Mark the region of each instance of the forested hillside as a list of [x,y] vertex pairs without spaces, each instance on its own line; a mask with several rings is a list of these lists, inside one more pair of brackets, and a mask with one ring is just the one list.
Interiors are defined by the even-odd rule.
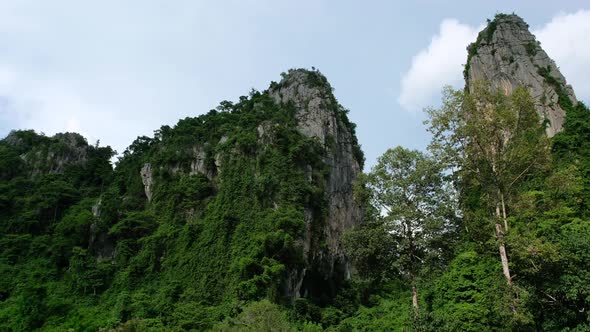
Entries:
[[338,103],[326,78],[317,70],[292,69],[263,91],[252,91],[235,102],[224,101],[206,114],[180,120],[174,127],[163,126],[150,137],[138,137],[112,164],[115,151],[71,132],[49,137],[31,130],[12,131],[0,144],[0,331],[524,331],[590,331],[590,110],[578,100],[553,61],[544,52],[519,16],[498,14],[468,48],[465,89],[444,88],[441,107],[429,108],[425,132],[433,137],[425,152],[394,146],[383,154],[372,168],[362,173],[364,158],[347,110]]
[[266,299],[289,306],[300,297],[325,306],[332,303],[351,273],[340,239],[344,231],[361,222],[361,208],[353,199],[352,184],[362,166],[363,158],[344,108],[337,103],[326,80],[318,71],[293,70],[264,92],[253,91],[237,103],[222,102],[218,108],[196,118],[182,119],[174,128],[165,126],[156,131],[154,138],[140,137],[129,146],[112,169],[109,161],[114,152],[108,147],[90,146],[81,135],[69,133],[48,137],[29,131],[15,131],[2,141],[2,269],[3,273],[1,319],[4,328],[16,330],[47,329],[93,330],[121,326],[204,330],[240,311],[248,302]]

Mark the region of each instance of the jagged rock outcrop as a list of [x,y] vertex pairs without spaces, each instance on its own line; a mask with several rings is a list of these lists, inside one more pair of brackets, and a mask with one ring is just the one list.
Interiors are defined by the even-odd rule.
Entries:
[[[216,175],[221,164],[220,154],[215,155],[213,165],[207,165],[207,156],[206,145],[200,142],[196,142],[190,149],[190,160],[185,163],[177,163],[164,166],[160,165],[159,169],[162,170],[165,168],[165,170],[173,174],[183,174],[194,175],[201,174],[206,176],[209,180],[213,180]],[[151,163],[144,163],[139,173],[144,187],[144,192],[148,201],[152,200],[154,189],[154,170]],[[227,139],[226,135],[219,140],[218,144],[223,144]]]
[[204,145],[196,145],[193,149],[194,157],[193,161],[191,163],[191,167],[190,174],[196,174],[200,173],[206,175],[210,180],[213,176],[213,172],[206,167],[206,153]]
[[[308,137],[317,139],[326,149],[323,161],[330,167],[325,186],[325,194],[328,200],[328,211],[321,236],[326,242],[325,248],[314,247],[313,239],[318,235],[312,233],[312,224],[319,222],[307,208],[305,213],[307,225],[304,248],[306,258],[311,264],[311,271],[299,271],[292,276],[292,290],[297,297],[302,286],[306,286],[306,274],[320,276],[326,280],[333,278],[349,278],[351,269],[342,248],[341,237],[345,231],[360,223],[362,210],[353,197],[353,183],[360,172],[362,160],[358,160],[355,150],[357,146],[354,136],[353,128],[343,120],[339,112],[344,112],[333,97],[330,86],[324,76],[303,70],[291,70],[274,89],[270,89],[270,95],[276,103],[285,104],[292,103],[296,110],[297,128],[300,133]],[[311,175],[311,168],[307,171]]]
[[535,102],[537,110],[542,119],[548,120],[547,135],[551,137],[562,129],[565,117],[565,111],[560,104],[559,98],[569,98],[574,105],[577,101],[573,89],[569,86],[553,60],[548,56],[534,36],[528,29],[528,25],[517,15],[498,14],[478,36],[477,40],[468,47],[468,57],[464,74],[468,90],[478,81],[489,81],[493,87],[509,94],[518,86],[527,87]]
[[85,138],[79,134],[75,133],[58,133],[51,137],[47,137],[43,135],[37,135],[30,131],[13,131],[3,140],[7,143],[22,151],[20,157],[26,164],[31,176],[34,177],[41,174],[54,174],[63,173],[67,167],[78,166],[82,166],[87,163],[89,146]]
[[150,201],[151,201],[153,193],[153,186],[154,182],[153,177],[152,168],[150,163],[145,163],[141,169],[140,174],[144,188],[145,194],[149,202]]

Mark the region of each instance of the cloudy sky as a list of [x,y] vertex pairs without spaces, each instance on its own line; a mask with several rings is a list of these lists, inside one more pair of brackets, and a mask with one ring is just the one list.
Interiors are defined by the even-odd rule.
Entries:
[[150,135],[163,124],[174,125],[178,119],[207,112],[223,100],[236,100],[253,89],[265,90],[271,80],[279,81],[281,72],[294,67],[318,67],[329,79],[341,104],[350,109],[350,117],[358,126],[358,135],[370,166],[387,148],[399,145],[422,149],[428,140],[423,124],[422,107],[438,104],[440,88],[447,83],[461,88],[462,65],[466,58],[465,46],[472,41],[487,19],[498,12],[517,13],[527,21],[549,55],[555,60],[581,100],[590,101],[590,5],[585,1],[471,1],[418,0],[414,1],[243,0],[225,1],[173,1],[139,0],[135,1],[16,0],[0,2],[0,138],[13,129],[33,129],[49,134],[65,131],[79,131],[93,144],[97,139],[121,152],[139,135]]

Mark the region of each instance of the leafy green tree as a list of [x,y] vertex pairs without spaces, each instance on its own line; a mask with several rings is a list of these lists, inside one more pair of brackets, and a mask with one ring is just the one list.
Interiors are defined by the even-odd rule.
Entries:
[[30,232],[39,234],[49,230],[51,225],[56,223],[63,215],[67,208],[77,202],[80,198],[80,192],[66,179],[61,175],[48,174],[40,179],[38,183],[35,192],[30,194],[29,203],[29,207],[37,212],[36,219],[37,223],[30,228]]
[[[423,269],[436,269],[444,259],[443,254],[451,243],[455,228],[456,215],[455,194],[446,177],[440,164],[428,155],[418,151],[397,147],[387,151],[379,158],[377,163],[368,174],[364,176],[364,184],[368,190],[370,203],[380,211],[385,233],[376,237],[380,244],[387,244],[387,237],[393,237],[395,245],[393,251],[397,254],[389,254],[387,258],[394,258],[391,263],[412,288],[414,309],[418,312],[418,279]],[[366,249],[359,246],[353,254],[370,260],[371,256],[362,252]],[[364,235],[371,235],[368,231]],[[369,246],[374,245],[369,241]]]
[[544,127],[536,112],[533,101],[525,88],[517,88],[509,97],[498,91],[493,91],[487,83],[479,82],[471,92],[455,91],[449,87],[445,88],[443,95],[443,106],[439,109],[428,109],[430,128],[433,138],[430,148],[437,157],[456,170],[465,196],[469,195],[468,191],[475,191],[482,208],[483,214],[473,218],[486,217],[494,224],[504,274],[509,286],[512,282],[505,241],[505,233],[509,231],[510,204],[517,200],[520,186],[525,184],[527,179],[546,170],[549,162],[549,151],[547,138],[544,134]]
[[508,291],[508,287],[499,273],[500,267],[489,258],[478,254],[472,250],[465,250],[457,255],[450,265],[448,270],[439,278],[435,281],[429,295],[432,299],[432,327],[434,331],[511,331],[510,324],[512,314],[507,304],[511,301]]
[[263,300],[258,302],[254,302],[245,307],[242,313],[240,313],[235,319],[229,319],[222,323],[215,326],[212,330],[215,331],[250,331],[255,332],[259,331],[274,332],[288,332],[293,330],[293,327],[289,321],[286,314],[278,305],[274,304],[267,300]]
[[359,277],[368,282],[370,288],[377,288],[382,284],[398,277],[398,272],[393,263],[399,259],[399,254],[397,250],[397,240],[395,236],[388,231],[389,227],[382,219],[377,220],[371,220],[364,225],[346,233],[343,239],[345,248],[348,256],[353,261]]
[[105,283],[105,280],[108,276],[105,270],[101,270],[98,268],[96,259],[89,254],[87,250],[79,247],[74,247],[72,250],[72,255],[70,259],[68,271],[68,277],[71,287],[82,294],[91,294],[96,295],[97,293]]
[[588,216],[590,209],[590,110],[582,102],[578,102],[576,106],[568,108],[563,131],[559,133],[553,138],[552,145],[552,150],[554,157],[554,161],[559,168],[575,166],[580,174],[579,184],[582,185],[582,190],[583,194],[580,199],[574,206],[582,216]]

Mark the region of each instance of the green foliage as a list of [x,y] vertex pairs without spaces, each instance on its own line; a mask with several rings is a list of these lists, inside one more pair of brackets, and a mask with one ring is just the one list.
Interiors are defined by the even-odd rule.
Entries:
[[[571,111],[575,111],[575,109],[572,101],[569,97],[566,91],[564,84],[558,81],[555,77],[551,75],[551,70],[549,66],[545,67],[545,68],[541,67],[537,67],[538,74],[544,78],[546,82],[554,88],[558,96],[558,103],[562,109],[569,113]],[[568,119],[570,116],[568,113]],[[529,47],[527,45],[527,50]]]
[[[565,86],[550,75],[549,70],[538,70],[557,91],[560,105],[567,113],[564,129],[550,141],[544,135],[544,125],[539,119],[531,99],[524,89],[517,90],[509,97],[489,91],[485,85],[478,86],[470,93],[446,89],[442,109],[430,110],[433,139],[431,147],[436,159],[450,166],[461,205],[460,233],[463,240],[446,249],[454,257],[449,265],[425,275],[418,285],[420,310],[412,315],[410,291],[405,286],[405,297],[395,290],[385,288],[386,282],[405,282],[396,272],[397,262],[404,251],[388,251],[391,247],[399,249],[398,240],[385,230],[382,222],[374,222],[389,212],[385,209],[369,210],[368,220],[374,220],[344,237],[348,253],[356,264],[360,277],[373,283],[363,289],[365,301],[353,315],[340,320],[332,329],[337,331],[374,330],[473,331],[489,330],[502,331],[548,330],[583,331],[588,328],[589,282],[588,244],[590,237],[588,214],[589,149],[590,113],[582,103],[574,105],[567,95]],[[512,275],[512,284],[508,285],[503,275],[498,255],[498,243],[506,244]],[[382,189],[382,197],[395,197],[399,184],[382,177],[376,182]],[[366,179],[356,187],[359,199],[370,202],[374,198]],[[501,241],[494,236],[492,224],[502,221],[502,205],[506,210],[506,223]],[[402,172],[412,167],[397,165],[390,170]],[[406,213],[412,210],[399,202],[395,207]],[[412,179],[409,173],[400,177],[406,182]]]
[[[535,178],[546,174],[549,164],[549,152],[547,139],[531,98],[527,91],[521,88],[517,89],[508,97],[499,92],[492,92],[487,83],[475,84],[474,90],[469,95],[459,91],[445,90],[443,107],[438,110],[428,110],[431,119],[429,131],[434,135],[430,148],[438,159],[457,170],[456,175],[462,187],[462,201],[468,205],[465,221],[479,222],[483,217],[493,220],[502,219],[499,213],[500,205],[509,212],[511,204],[516,204],[518,193],[535,182]],[[475,229],[480,225],[474,223]]]
[[397,239],[388,232],[388,227],[382,222],[373,221],[345,234],[343,242],[348,255],[353,262],[358,270],[359,276],[372,282],[377,284],[389,280],[396,275],[396,270],[392,263],[399,258],[399,254],[396,249]]
[[534,57],[537,53],[540,48],[540,42],[536,40],[533,40],[524,45],[526,51],[529,56]]
[[444,259],[444,254],[452,244],[456,217],[455,193],[443,173],[442,166],[429,156],[417,151],[397,147],[387,151],[380,157],[370,173],[361,178],[366,189],[369,203],[382,213],[376,220],[348,234],[345,238],[346,251],[359,269],[360,275],[374,282],[388,281],[392,276],[403,276],[414,286],[422,271],[429,269],[436,270]]
[[[0,142],[0,331],[8,331],[178,331],[185,330],[246,331],[385,331],[588,330],[590,305],[590,182],[590,113],[582,103],[572,104],[565,87],[545,69],[538,70],[558,93],[560,106],[568,113],[563,131],[548,142],[531,100],[525,90],[515,90],[511,98],[480,88],[468,94],[447,89],[442,109],[432,111],[432,155],[399,147],[386,152],[369,174],[360,177],[355,186],[355,197],[364,204],[365,223],[344,236],[345,251],[354,265],[352,279],[335,283],[325,279],[322,271],[308,270],[297,300],[285,297],[291,273],[305,268],[303,237],[315,249],[324,247],[326,155],[334,140],[323,146],[297,132],[294,105],[276,105],[267,92],[253,91],[235,103],[225,101],[205,115],[180,120],[175,127],[163,126],[150,137],[138,137],[121,156],[114,170],[111,165],[112,148],[88,145],[82,136],[70,133],[47,137],[31,131],[16,131]],[[505,196],[509,227],[504,238],[513,274],[512,287],[503,278],[492,225],[497,222],[498,192]],[[362,165],[363,157],[346,110],[337,103],[325,78],[316,71],[308,73],[308,83],[320,89],[341,127],[351,132],[355,157]],[[139,171],[149,162],[153,194],[148,202]],[[499,14],[475,43],[491,42]],[[416,287],[420,308],[412,308],[412,286]],[[471,57],[478,50],[470,46]],[[270,89],[281,89],[277,82]]]
[[[259,302],[254,302],[246,306],[243,311],[239,315],[232,319],[229,319],[213,327],[212,331],[228,332],[233,331],[252,331],[250,332],[267,331],[286,332],[295,330],[288,320],[287,315],[280,307],[266,300],[263,300]],[[308,327],[308,331],[313,331],[309,326]]]
[[[564,130],[555,136],[552,143],[552,149],[555,156],[555,162],[559,168],[564,168],[575,167],[581,188],[582,193],[579,200],[575,206],[577,211],[586,218],[590,209],[590,111],[583,103],[579,102],[575,107],[564,108],[567,112],[566,120],[564,126]],[[564,106],[569,106],[565,102]]]
[[350,317],[346,318],[329,330],[332,331],[415,331],[413,312],[411,305],[412,301],[412,295],[405,285],[401,286],[389,283],[385,285],[384,290],[381,295],[374,295],[371,305],[366,306],[362,306]]
[[[327,200],[324,189],[328,168],[324,160],[332,145],[324,146],[298,132],[294,105],[276,105],[267,92],[252,91],[247,97],[241,97],[238,103],[222,102],[218,108],[198,117],[182,119],[174,127],[163,126],[150,137],[140,136],[123,152],[114,170],[109,162],[114,152],[108,147],[90,146],[82,136],[70,133],[47,137],[28,131],[16,131],[0,142],[0,249],[0,330],[66,330],[95,331],[100,329],[133,330],[205,330],[225,319],[235,319],[227,328],[243,330],[245,323],[253,330],[322,330],[318,324],[304,320],[290,323],[289,302],[286,293],[288,275],[311,263],[303,260],[303,238],[307,228],[305,212],[314,215],[310,243],[320,247]],[[309,72],[309,83],[321,90],[341,127],[350,131],[359,164],[363,158],[345,109],[338,104],[326,79],[318,72]],[[147,201],[140,171],[149,162],[153,182],[151,200]],[[355,308],[341,295],[334,302],[350,311]],[[325,289],[316,294],[331,303],[334,290]],[[336,322],[340,319],[337,308],[326,319]],[[9,280],[28,280],[16,284]]]
[[[426,301],[421,292],[429,289],[434,276],[442,272],[451,258],[457,232],[457,214],[456,195],[449,178],[442,168],[442,164],[422,152],[396,147],[385,152],[370,172],[362,177],[356,186],[357,196],[381,213],[368,214],[367,223],[347,233],[344,240],[346,251],[358,270],[358,277],[367,284],[361,289],[363,306],[338,325],[338,331],[361,330],[425,330],[430,322],[421,312],[418,304]],[[399,283],[401,289],[392,295],[386,286]],[[388,297],[382,300],[380,295]]]
[[[510,98],[476,89],[469,94],[447,90],[443,109],[430,111],[434,138],[431,147],[440,160],[446,161],[455,168],[462,201],[465,249],[439,280],[446,287],[460,281],[458,289],[446,288],[432,292],[432,322],[436,330],[482,330],[499,322],[498,329],[503,327],[510,330],[558,330],[575,327],[586,322],[585,278],[587,267],[582,254],[572,254],[582,260],[573,265],[568,265],[570,252],[567,248],[580,247],[576,239],[587,237],[585,228],[577,228],[587,223],[585,183],[588,176],[580,169],[586,164],[587,154],[578,150],[583,144],[589,114],[583,105],[573,106],[562,85],[549,74],[549,70],[538,70],[557,90],[562,108],[567,111],[565,130],[553,139],[550,150],[530,97],[524,90],[514,92]],[[499,241],[493,238],[491,223],[499,224],[504,219],[505,240],[514,284],[510,287],[502,285],[498,267],[491,264]],[[466,289],[465,281],[474,285],[478,297],[456,296],[456,301],[445,297]],[[460,266],[457,260],[469,253],[469,260]],[[468,278],[451,277],[455,271],[461,271]],[[579,237],[568,231],[572,228],[576,229]],[[502,217],[502,209],[506,210],[507,218]]]
[[511,298],[507,297],[506,281],[501,278],[500,265],[488,258],[479,256],[476,252],[466,251],[459,254],[452,262],[447,272],[440,277],[429,295],[432,299],[432,315],[433,325],[437,331],[471,331],[494,330],[510,330],[511,313],[508,307]]
[[485,33],[485,40],[487,44],[491,43],[494,34],[497,28],[497,20],[501,14],[499,14],[492,20],[487,19],[487,27],[484,29]]
[[102,291],[107,284],[112,268],[110,262],[97,262],[91,254],[85,249],[78,247],[74,247],[69,262],[68,270],[64,278],[69,282],[71,289],[75,290],[83,294],[90,294],[95,295],[99,292]]

